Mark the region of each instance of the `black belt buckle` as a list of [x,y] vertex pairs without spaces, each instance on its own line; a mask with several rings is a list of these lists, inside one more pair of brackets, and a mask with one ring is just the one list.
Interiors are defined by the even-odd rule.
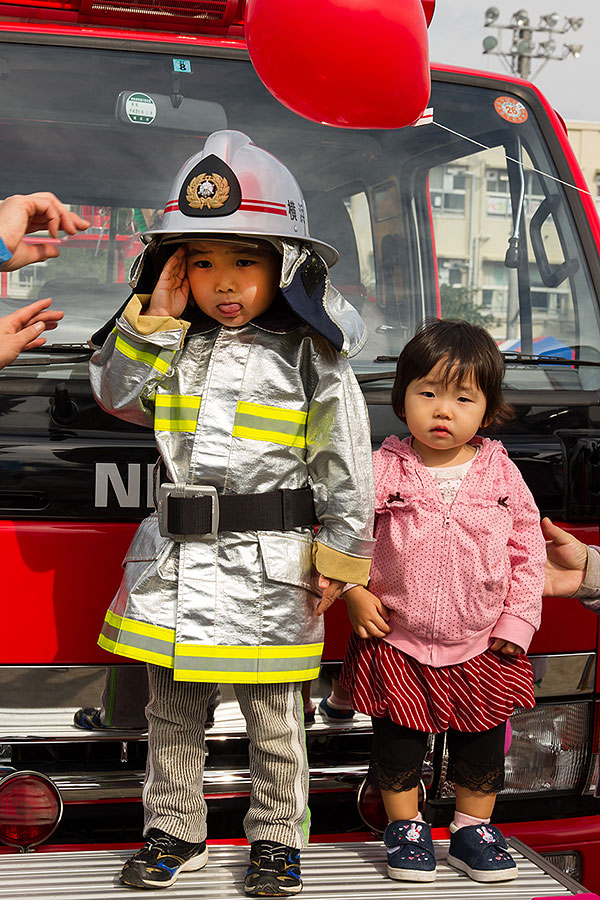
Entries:
[[[198,541],[209,541],[217,538],[219,526],[219,500],[216,488],[209,485],[188,485],[184,483],[165,483],[160,486],[158,493],[158,522],[160,534],[173,540],[183,542],[191,540]],[[168,529],[168,500],[170,496],[189,498],[207,496],[211,498],[211,531],[199,534],[175,534]]]

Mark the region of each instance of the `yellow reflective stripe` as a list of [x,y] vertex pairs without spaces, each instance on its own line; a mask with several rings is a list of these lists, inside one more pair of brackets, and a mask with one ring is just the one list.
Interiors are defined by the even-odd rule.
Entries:
[[176,656],[182,656],[229,659],[290,659],[298,657],[307,657],[321,654],[323,649],[323,642],[306,645],[281,645],[264,647],[229,645],[176,644]]
[[301,424],[305,424],[307,419],[307,412],[244,402],[239,401],[237,405],[237,413],[247,414],[275,420],[287,421]]
[[128,618],[119,616],[108,609],[104,619],[109,624],[121,630],[139,634],[139,635],[156,638],[163,641],[175,641],[176,634],[174,629],[142,622]]
[[126,340],[123,336],[119,334],[116,339],[115,347],[125,356],[135,361],[142,362],[148,365],[163,374],[167,373],[174,355],[174,351],[165,351],[165,355],[168,355],[168,360],[157,354],[153,354],[147,351],[141,350]]
[[156,394],[155,399],[155,404],[157,408],[165,409],[170,408],[174,409],[199,410],[201,403],[201,397],[193,395],[167,394]]
[[198,413],[201,405],[201,396],[174,394],[170,395],[164,394],[155,394],[155,416],[154,425],[156,431],[183,432],[193,433],[196,429]]
[[307,412],[244,402],[238,402],[237,406],[233,432],[234,437],[239,437],[252,440],[265,441],[295,447],[306,447],[306,441],[305,431],[307,416]]
[[173,657],[145,649],[131,646],[119,641],[112,640],[101,634],[98,639],[97,643],[103,649],[114,654],[121,655],[144,662],[149,662],[165,667],[174,668],[174,663]]
[[197,681],[215,683],[271,684],[313,680],[319,676],[320,666],[308,669],[258,673],[238,672],[229,670],[216,672],[211,670],[206,671],[198,670],[179,669],[175,667],[173,677],[174,681]]
[[306,440],[304,435],[291,436],[283,434],[279,432],[247,428],[240,426],[234,426],[233,433],[234,436],[252,440],[265,441],[295,447],[306,447]]

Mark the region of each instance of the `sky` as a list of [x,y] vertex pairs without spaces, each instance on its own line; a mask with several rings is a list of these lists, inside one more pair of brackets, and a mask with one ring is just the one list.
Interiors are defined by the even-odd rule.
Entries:
[[[500,11],[499,23],[508,24],[513,13],[524,8],[529,14],[531,27],[537,26],[541,15],[555,12],[561,15],[560,28],[566,15],[583,17],[584,23],[578,31],[569,30],[566,34],[553,35],[560,55],[563,43],[582,44],[583,50],[580,59],[574,59],[572,55],[561,61],[549,60],[536,77],[536,72],[542,60],[531,59],[532,79],[556,110],[566,119],[600,121],[600,57],[596,40],[600,34],[600,0],[512,0],[436,0],[436,8],[429,30],[431,61],[451,64],[488,71],[508,73],[499,55],[483,54],[482,43],[487,34],[497,37],[503,48],[509,50],[513,32],[503,31],[500,35],[495,27],[484,27],[484,12],[490,6],[496,6]],[[547,40],[548,35],[539,33],[532,36],[536,42]]]

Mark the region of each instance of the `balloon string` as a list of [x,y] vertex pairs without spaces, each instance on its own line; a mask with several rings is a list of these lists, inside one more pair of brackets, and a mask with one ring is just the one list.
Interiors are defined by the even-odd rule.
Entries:
[[452,129],[432,119],[432,124],[451,133],[484,149],[489,151],[493,154],[499,156],[516,164],[522,168],[536,173],[561,184],[576,190],[583,194],[586,194],[593,198],[591,191],[579,187],[547,173],[528,164],[515,159],[500,151],[459,132]]

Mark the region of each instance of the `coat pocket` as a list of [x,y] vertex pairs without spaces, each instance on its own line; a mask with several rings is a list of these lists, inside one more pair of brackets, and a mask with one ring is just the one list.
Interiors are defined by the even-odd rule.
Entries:
[[265,572],[268,579],[274,581],[298,586],[316,592],[316,575],[312,562],[312,554],[313,540],[312,535],[306,535],[290,532],[277,534],[270,533],[257,533]]
[[150,516],[142,522],[134,536],[123,561],[123,566],[125,570],[124,582],[128,591],[132,590],[138,585],[149,570],[154,567],[166,548],[170,545],[170,541],[161,535],[158,528],[158,519],[155,514]]

